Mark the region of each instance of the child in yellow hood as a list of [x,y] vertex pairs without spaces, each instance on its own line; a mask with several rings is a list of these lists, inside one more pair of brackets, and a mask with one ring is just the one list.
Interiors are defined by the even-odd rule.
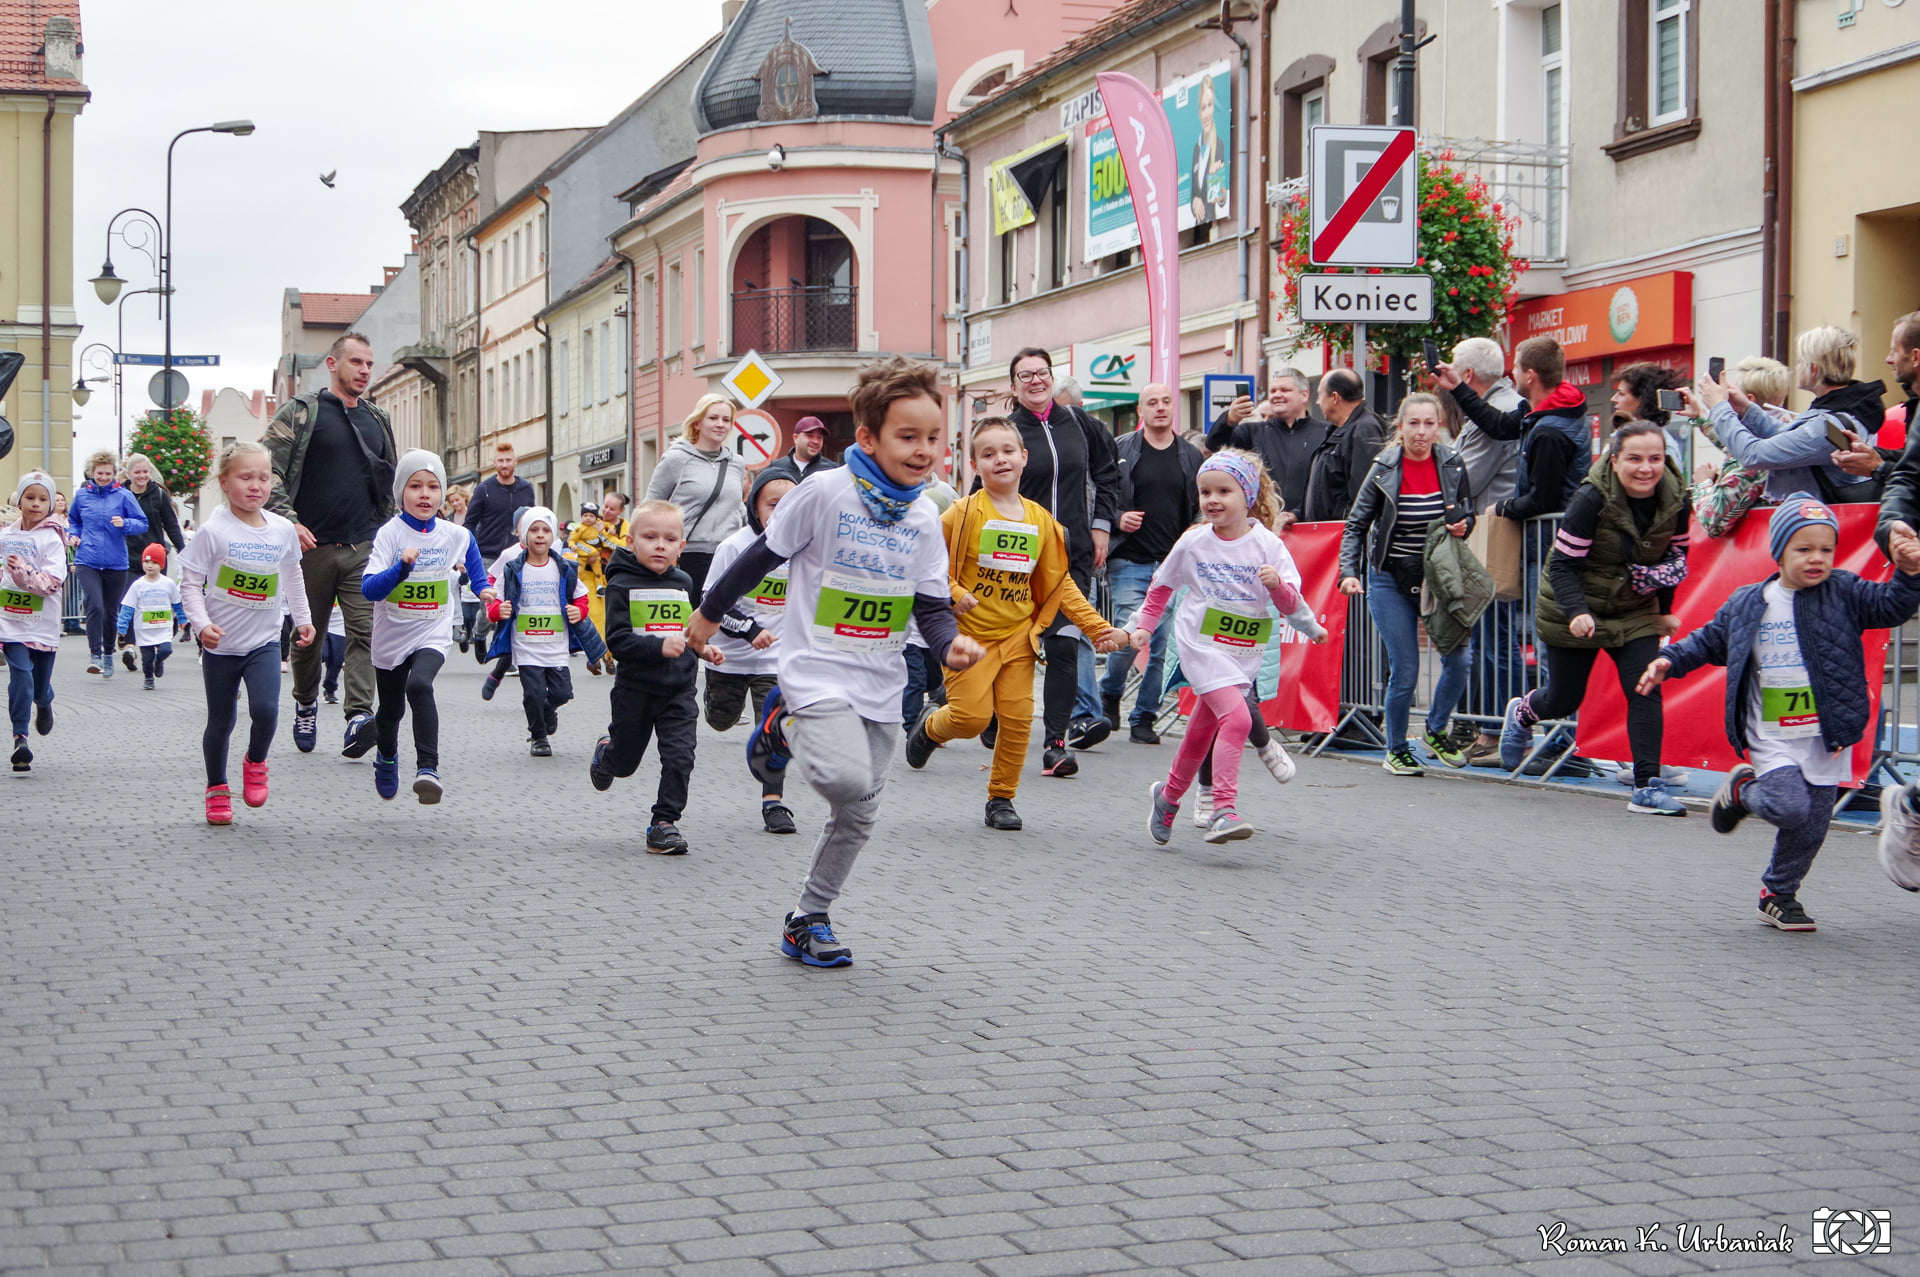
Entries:
[[948,704],[923,713],[909,735],[905,753],[910,767],[923,768],[936,747],[952,739],[977,737],[997,715],[999,723],[984,818],[988,828],[1017,832],[1023,823],[1012,805],[1031,734],[1034,673],[1041,633],[1061,611],[1105,652],[1126,644],[1126,632],[1109,626],[1069,577],[1065,530],[1044,507],[1019,495],[1019,482],[1028,457],[1019,432],[1006,417],[986,417],[973,423],[970,450],[982,489],[948,507],[941,520],[948,551],[950,585],[960,632],[980,642],[987,654],[967,670],[947,675]]

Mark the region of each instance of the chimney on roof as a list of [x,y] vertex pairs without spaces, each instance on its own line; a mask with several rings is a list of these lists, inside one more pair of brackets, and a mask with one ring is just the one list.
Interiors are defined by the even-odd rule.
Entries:
[[730,28],[745,6],[745,0],[723,0],[722,7],[722,21],[723,31]]
[[388,266],[383,268],[384,276],[382,283],[382,287],[391,282],[404,268],[400,266]]
[[71,18],[64,16],[50,17],[44,27],[42,53],[45,77],[50,80],[79,81],[81,77],[80,48],[77,31]]
[[261,417],[264,394],[263,390],[254,390],[251,396],[251,414],[257,419]]

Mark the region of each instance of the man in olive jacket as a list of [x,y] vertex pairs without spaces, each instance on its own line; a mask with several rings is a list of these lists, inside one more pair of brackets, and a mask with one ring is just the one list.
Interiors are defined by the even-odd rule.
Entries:
[[[370,341],[351,331],[335,340],[326,359],[330,387],[291,398],[276,414],[262,440],[272,456],[274,483],[267,507],[296,523],[309,604],[315,618],[325,618],[338,601],[348,634],[344,662],[345,757],[358,758],[373,746],[375,681],[370,652],[372,606],[361,594],[361,580],[376,529],[394,514],[392,491],[397,451],[388,414],[363,397],[375,369]],[[323,644],[293,648],[294,741],[301,752],[315,748]]]

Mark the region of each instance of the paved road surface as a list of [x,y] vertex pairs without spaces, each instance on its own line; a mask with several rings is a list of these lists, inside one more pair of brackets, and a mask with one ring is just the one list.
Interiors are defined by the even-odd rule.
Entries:
[[[1916,995],[1920,990],[1920,902],[1881,879],[1866,837],[1837,837],[1803,895],[1823,930],[1792,937],[1759,926],[1752,905],[1767,834],[1715,837],[1704,819],[1631,818],[1618,801],[1393,778],[1347,762],[1310,760],[1282,791],[1249,759],[1243,810],[1262,830],[1253,841],[1214,850],[1185,824],[1167,852],[1144,837],[1144,792],[1171,750],[1110,745],[1069,782],[1027,777],[1022,836],[982,828],[985,751],[956,743],[919,774],[897,762],[879,834],[834,916],[859,963],[848,972],[805,971],[776,955],[809,840],[763,835],[734,734],[703,733],[684,860],[641,853],[653,766],[601,796],[584,775],[607,686],[581,672],[551,761],[527,758],[514,683],[482,706],[476,666],[457,656],[440,681],[448,801],[436,810],[375,799],[368,763],[293,753],[283,717],[271,805],[217,831],[199,821],[199,676],[188,654],[153,694],[128,677],[89,680],[71,640],[58,672],[60,723],[32,776],[12,782],[0,1016],[0,1270],[87,1273],[768,1274],[1394,1273],[1507,1269],[1658,1274],[1783,1262],[1824,1271],[1920,1272]],[[1852,1261],[1809,1255],[1816,1208],[1891,1209],[1893,1253]],[[1679,1224],[1792,1239],[1788,1257],[1681,1251]],[[1657,1223],[1652,1250],[1586,1257],[1542,1244],[1618,1237]],[[821,804],[799,794],[800,824],[817,828]]]

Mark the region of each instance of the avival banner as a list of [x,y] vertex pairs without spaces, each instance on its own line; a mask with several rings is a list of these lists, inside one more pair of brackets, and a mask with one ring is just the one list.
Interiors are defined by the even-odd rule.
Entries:
[[1179,180],[1172,129],[1158,94],[1134,76],[1121,73],[1101,73],[1095,77],[1111,120],[1138,227],[1149,303],[1150,381],[1174,387],[1180,386],[1179,285]]
[[[1689,576],[1676,593],[1674,606],[1682,637],[1707,622],[1738,587],[1764,580],[1778,570],[1767,549],[1771,511],[1755,511],[1744,518],[1731,539],[1708,539],[1696,520],[1689,555]],[[1707,667],[1663,684],[1664,724],[1663,763],[1727,772],[1739,762],[1725,736],[1725,671],[1718,667]],[[1631,758],[1625,727],[1625,699],[1604,655],[1597,663],[1579,714],[1576,749],[1583,756],[1609,760]],[[1872,540],[1878,505],[1833,505],[1840,524],[1839,552],[1835,566],[1869,580],[1886,581],[1893,569]],[[1890,631],[1878,630],[1866,633],[1862,644],[1869,676],[1870,722],[1877,722],[1882,689],[1879,677]],[[1852,750],[1855,783],[1865,779],[1874,750],[1871,732]]]

